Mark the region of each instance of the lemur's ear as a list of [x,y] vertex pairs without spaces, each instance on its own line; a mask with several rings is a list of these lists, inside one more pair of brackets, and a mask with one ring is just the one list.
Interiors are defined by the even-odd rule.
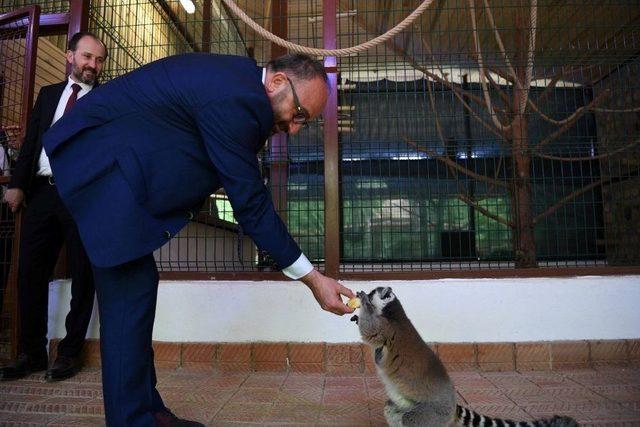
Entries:
[[386,287],[382,289],[381,294],[381,298],[383,299],[387,299],[393,296],[395,296],[393,292],[391,287]]

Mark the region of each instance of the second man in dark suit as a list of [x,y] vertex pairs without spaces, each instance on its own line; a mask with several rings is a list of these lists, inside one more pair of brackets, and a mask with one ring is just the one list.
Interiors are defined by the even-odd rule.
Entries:
[[72,66],[72,72],[66,81],[42,88],[35,104],[9,187],[4,198],[14,213],[26,205],[22,221],[18,275],[18,290],[20,317],[19,357],[13,364],[0,368],[0,380],[11,380],[21,378],[31,373],[46,370],[48,363],[47,347],[48,284],[53,272],[62,246],[66,242],[72,281],[70,310],[65,320],[66,336],[58,345],[58,357],[44,376],[47,381],[63,380],[76,374],[81,368],[80,357],[92,311],[95,291],[91,266],[73,220],[59,196],[48,158],[42,147],[42,136],[48,128],[72,108],[76,100],[87,94],[95,86],[107,54],[105,46],[95,35],[88,33],[79,33],[70,38],[66,59]]

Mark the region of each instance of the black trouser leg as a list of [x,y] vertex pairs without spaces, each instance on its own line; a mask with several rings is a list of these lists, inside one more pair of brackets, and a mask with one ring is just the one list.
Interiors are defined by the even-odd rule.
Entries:
[[92,267],[81,240],[75,223],[59,198],[59,205],[56,210],[57,216],[62,225],[67,249],[67,261],[70,268],[72,281],[70,309],[65,319],[66,337],[58,344],[58,355],[73,357],[79,356],[84,344],[88,327],[92,314],[95,292]]
[[20,314],[20,338],[21,350],[28,355],[37,358],[46,357],[48,309],[48,284],[63,242],[62,231],[56,222],[51,207],[57,194],[44,186],[40,186],[34,190],[27,209],[23,212],[20,241],[18,276],[18,291]]

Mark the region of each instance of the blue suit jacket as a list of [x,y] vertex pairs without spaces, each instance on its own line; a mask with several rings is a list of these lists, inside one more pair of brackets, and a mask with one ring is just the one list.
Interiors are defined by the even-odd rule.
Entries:
[[212,192],[224,186],[239,223],[260,248],[269,252],[280,267],[287,267],[299,257],[301,252],[274,209],[270,195],[261,179],[256,154],[268,136],[274,121],[273,112],[261,81],[261,71],[249,58],[204,54],[185,54],[166,58],[149,64],[100,86],[78,101],[77,105],[44,135],[43,144],[49,157],[60,195],[77,223],[82,240],[93,264],[100,267],[115,266],[148,254],[164,244],[184,226]]

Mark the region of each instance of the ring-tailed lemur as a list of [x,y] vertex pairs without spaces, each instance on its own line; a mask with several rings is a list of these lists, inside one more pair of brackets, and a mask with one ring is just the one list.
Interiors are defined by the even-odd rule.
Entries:
[[399,300],[390,287],[378,287],[369,293],[357,292],[361,305],[356,314],[352,318],[358,325],[363,340],[373,348],[377,371],[389,398],[384,409],[385,418],[390,426],[412,426],[435,427],[446,426],[453,422],[463,426],[504,427],[508,426],[527,427],[571,427],[578,426],[577,422],[570,417],[556,416],[548,420],[539,420],[531,422],[518,422],[487,417],[456,404],[454,387],[442,362],[422,339],[413,325],[407,317]]

